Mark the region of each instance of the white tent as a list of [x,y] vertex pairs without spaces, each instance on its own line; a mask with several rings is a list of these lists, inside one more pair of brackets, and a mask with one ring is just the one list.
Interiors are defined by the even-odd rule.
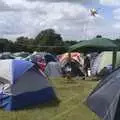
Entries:
[[[92,66],[91,67],[91,73],[94,75],[99,74],[103,68],[107,66],[112,64],[112,60],[113,52],[103,52],[99,54],[96,58]],[[120,52],[117,52],[116,66],[119,66],[120,64]]]

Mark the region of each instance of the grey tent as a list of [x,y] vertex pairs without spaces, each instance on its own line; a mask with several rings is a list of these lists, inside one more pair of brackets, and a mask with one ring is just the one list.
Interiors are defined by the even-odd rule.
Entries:
[[93,111],[101,118],[104,120],[120,120],[120,68],[117,69],[108,76],[101,81],[93,91],[88,97],[86,102],[89,108]]
[[45,70],[45,74],[49,77],[55,78],[56,77],[61,77],[62,76],[62,72],[61,67],[59,63],[60,62],[49,62],[46,67]]
[[0,60],[11,59],[15,59],[15,57],[9,52],[2,52],[4,53],[0,53]]

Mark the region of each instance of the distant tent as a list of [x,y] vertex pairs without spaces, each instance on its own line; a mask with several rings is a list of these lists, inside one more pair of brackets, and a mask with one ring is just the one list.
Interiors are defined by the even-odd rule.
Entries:
[[[81,54],[78,52],[71,52],[70,54],[71,58],[71,62],[74,63],[76,63],[79,67],[79,65],[82,66],[83,66],[84,62],[84,59],[83,59]],[[64,67],[67,63],[68,65],[69,59],[69,53],[65,53],[63,54],[58,56],[58,59],[62,67],[63,66]]]
[[0,54],[0,58],[1,60],[10,59],[15,59],[15,57],[9,52],[4,52]]
[[56,61],[56,57],[53,55],[49,53],[45,52],[36,52],[32,54],[25,58],[24,60],[30,61],[38,65],[40,69],[44,72],[45,68],[48,62],[49,63],[51,61]]
[[[75,61],[81,64],[83,64],[83,60],[84,62],[83,58],[82,58],[80,53],[78,52],[72,52],[70,53],[71,55],[71,61]],[[64,53],[64,54],[58,56],[58,58],[60,62],[60,63],[64,63],[64,62],[68,61],[69,57],[69,53]]]
[[60,62],[49,62],[46,67],[45,70],[45,74],[49,77],[56,78],[57,77],[61,77],[62,76],[62,72],[61,67],[59,63]]
[[58,56],[59,61],[61,65],[64,76],[65,75],[69,72],[70,72],[72,76],[83,76],[84,75],[83,72],[83,67],[84,61],[81,54],[78,52],[71,52],[70,55],[71,53],[70,57],[71,55],[71,63],[69,63],[69,53],[66,53]]
[[117,45],[116,44],[112,42],[113,41],[107,38],[97,37],[90,40],[84,40],[81,42],[71,46],[69,49],[71,51],[75,51],[88,52],[92,52],[107,51],[114,51],[112,50],[117,49]]
[[50,62],[57,62],[56,58],[52,55],[48,54],[49,55],[45,55],[45,58],[46,64]]
[[24,108],[25,106],[34,105],[47,102],[55,98],[55,94],[49,82],[46,78],[45,75],[36,68],[33,63],[27,61],[21,60],[1,60],[0,63],[0,106],[7,110],[12,110]]
[[112,64],[113,70],[115,68],[116,58],[116,52],[119,47],[110,39],[106,38],[104,38],[101,36],[97,36],[97,37],[90,40],[85,40],[79,43],[74,45],[69,48],[70,51],[80,51],[85,53],[94,52],[109,51],[114,51],[113,54],[113,60]]
[[16,59],[22,59],[27,57],[27,55],[28,57],[30,53],[26,52],[17,52],[12,55],[14,55]]
[[63,64],[62,68],[64,76],[65,75],[66,75],[70,73],[72,77],[80,76],[84,76],[84,73],[83,68],[81,64],[75,61],[71,61],[70,64],[67,60],[67,62]]
[[40,58],[44,59],[46,61],[54,60],[55,61],[56,60],[55,56],[49,53],[45,52],[36,52],[32,54],[25,58],[24,60],[37,62],[37,59]]
[[88,97],[86,102],[89,108],[98,115],[101,119],[106,120],[120,120],[120,68],[117,69],[112,73],[100,82],[90,95]]
[[[101,71],[101,70],[105,69],[103,68],[109,66],[107,65],[112,65],[112,60],[113,52],[103,52],[99,54],[96,58],[92,66],[91,67],[91,71],[93,75],[99,74]],[[120,52],[117,52],[116,66],[119,66],[120,64]]]

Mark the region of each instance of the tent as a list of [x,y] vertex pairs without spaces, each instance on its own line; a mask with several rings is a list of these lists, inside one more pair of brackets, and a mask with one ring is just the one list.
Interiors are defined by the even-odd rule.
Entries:
[[25,107],[25,106],[34,105],[47,102],[55,98],[55,94],[52,87],[46,77],[42,72],[38,71],[37,67],[35,67],[33,63],[27,61],[21,60],[1,60],[0,63],[0,102],[0,106],[6,110],[12,110],[21,109]]
[[28,57],[30,53],[28,52],[15,52],[17,53],[13,53],[13,55],[15,58],[16,59],[22,59]]
[[115,68],[116,58],[116,52],[118,48],[118,47],[114,42],[113,43],[111,39],[105,38],[104,38],[100,36],[101,37],[97,37],[90,40],[85,40],[79,43],[72,46],[71,46],[69,50],[72,51],[80,51],[85,53],[88,52],[86,53],[90,52],[94,52],[109,51],[114,51],[113,54],[113,59],[112,63],[113,69]]
[[84,59],[83,59],[81,54],[78,52],[71,52],[70,54],[71,58],[70,56],[71,60],[69,62],[69,53],[66,53],[58,56],[59,61],[61,65],[62,69],[64,75],[68,74],[68,72],[70,72],[72,76],[83,76],[84,74],[83,73],[83,69]]
[[46,67],[45,70],[45,74],[49,77],[54,78],[58,77],[62,77],[62,70],[60,65],[59,62],[49,62]]
[[[71,55],[71,62],[73,60],[79,62],[77,63],[81,63],[83,66],[84,60],[82,58],[80,53],[78,52],[72,52],[70,53]],[[60,63],[64,63],[64,62],[69,60],[69,53],[64,53],[64,54],[58,56],[58,58],[60,62]]]
[[[70,54],[71,58],[70,56],[71,60],[71,62],[76,62],[76,63],[81,65],[82,67],[84,63],[84,59],[83,59],[81,54],[78,52],[71,52]],[[57,56],[57,57],[59,61],[62,66],[66,66],[64,65],[67,64],[69,61],[69,53],[64,53],[64,54]]]
[[88,97],[86,102],[89,108],[97,114],[101,119],[106,120],[120,120],[120,68],[117,68],[117,69],[104,79],[100,82],[90,95]]
[[97,37],[95,38],[94,38],[90,40],[85,40],[81,42],[71,46],[69,50],[72,51],[76,51],[87,52],[91,52],[106,51],[111,51],[117,48],[117,45],[116,44],[112,42],[113,41],[107,38]]
[[[107,52],[103,52],[98,55],[95,60],[92,66],[91,67],[91,71],[92,75],[95,75],[100,73],[103,68],[109,65],[112,65],[112,60],[113,52],[109,52],[111,51]],[[120,64],[120,52],[117,52],[116,65],[117,66],[119,66]]]
[[9,52],[4,52],[0,54],[0,58],[1,60],[10,59],[15,59],[15,57]]
[[41,52],[36,52],[32,54],[25,58],[24,60],[30,61],[38,65],[40,69],[44,72],[45,70],[45,68],[48,62],[49,63],[51,61],[57,61],[54,55],[50,54],[51,53]]
[[31,61],[32,61],[36,62],[37,60],[37,58],[41,58],[45,60],[46,61],[48,61],[52,59],[52,60],[56,60],[55,56],[49,53],[45,52],[36,52],[32,54],[25,58],[24,60]]

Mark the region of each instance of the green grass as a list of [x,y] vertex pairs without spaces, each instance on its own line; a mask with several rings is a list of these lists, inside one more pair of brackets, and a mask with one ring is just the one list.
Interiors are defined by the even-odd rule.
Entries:
[[60,103],[58,104],[54,101],[48,104],[40,105],[26,109],[14,112],[6,112],[1,109],[0,112],[0,120],[99,120],[96,115],[89,110],[83,103],[86,98],[92,89],[96,86],[97,82],[93,81],[89,81],[75,80],[69,82],[65,79],[61,78],[62,79],[58,79],[52,80],[52,82],[56,91],[56,93],[60,101]]

